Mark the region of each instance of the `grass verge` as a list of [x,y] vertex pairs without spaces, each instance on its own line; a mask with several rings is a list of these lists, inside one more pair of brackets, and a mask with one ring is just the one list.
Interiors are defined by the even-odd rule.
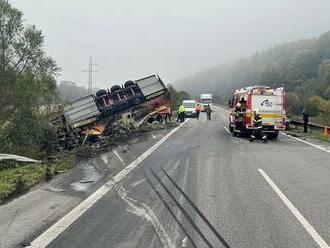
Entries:
[[292,132],[296,134],[298,134],[304,136],[315,138],[326,142],[330,143],[330,136],[329,134],[327,138],[325,137],[324,136],[322,131],[312,130],[313,129],[308,129],[308,133],[304,133],[303,131],[303,127],[301,127],[297,126],[297,127],[290,130]]
[[[47,177],[50,178],[57,174],[60,171],[66,170],[72,168],[74,165],[75,160],[73,155],[69,155],[65,156],[62,156],[55,159],[49,164],[41,163],[31,164],[33,163],[11,162],[7,163],[0,167],[0,204],[31,189],[31,188],[40,183],[46,181]],[[47,174],[47,165],[50,169]]]

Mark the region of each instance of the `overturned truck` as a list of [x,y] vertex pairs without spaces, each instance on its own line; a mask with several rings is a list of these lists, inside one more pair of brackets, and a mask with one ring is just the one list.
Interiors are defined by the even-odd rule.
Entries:
[[110,89],[97,91],[95,95],[89,95],[59,106],[51,121],[56,131],[60,145],[67,149],[81,143],[89,136],[104,134],[109,135],[119,129],[121,124],[125,123],[133,126],[144,121],[151,115],[169,113],[170,109],[170,95],[165,85],[158,75],[152,75],[136,80],[131,80],[126,82],[122,85],[113,85]]

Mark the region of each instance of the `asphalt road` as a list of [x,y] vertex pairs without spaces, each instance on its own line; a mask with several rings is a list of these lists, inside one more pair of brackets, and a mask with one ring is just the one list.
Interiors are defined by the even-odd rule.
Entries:
[[[278,139],[264,144],[258,141],[251,144],[247,139],[232,137],[224,128],[227,124],[227,114],[224,109],[216,108],[211,121],[207,121],[204,113],[200,120],[192,119],[180,127],[174,134],[147,157],[129,174],[102,197],[71,225],[63,230],[48,246],[53,247],[195,247],[237,247],[328,247],[330,240],[330,153],[281,134]],[[202,219],[160,168],[166,172],[204,215],[216,230],[218,237]],[[169,195],[149,169],[154,171],[170,194]],[[163,199],[162,201],[148,181],[149,179]],[[178,202],[178,206],[171,196]]]

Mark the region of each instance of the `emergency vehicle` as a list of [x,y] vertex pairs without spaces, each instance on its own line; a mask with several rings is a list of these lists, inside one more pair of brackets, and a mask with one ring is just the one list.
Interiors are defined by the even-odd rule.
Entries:
[[263,132],[267,134],[268,138],[277,138],[280,130],[285,130],[286,117],[285,104],[285,91],[283,87],[277,88],[273,88],[265,86],[250,86],[248,87],[235,90],[231,100],[229,102],[230,107],[229,126],[229,130],[235,135],[250,135],[254,128],[253,121],[254,111],[258,110],[262,118]]

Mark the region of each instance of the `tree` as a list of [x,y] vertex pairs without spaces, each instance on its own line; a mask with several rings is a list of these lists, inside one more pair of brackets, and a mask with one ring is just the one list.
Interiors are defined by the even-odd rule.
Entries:
[[319,96],[311,96],[308,101],[310,105],[317,109],[318,111],[318,116],[320,121],[326,125],[330,125],[330,100],[326,100]]
[[88,92],[86,88],[84,87],[78,86],[73,82],[67,81],[63,81],[59,84],[58,88],[59,92],[59,97],[61,102],[71,101],[80,97],[88,95]]
[[55,79],[59,69],[53,59],[46,55],[43,47],[44,39],[42,32],[33,25],[24,25],[22,19],[23,13],[10,5],[7,1],[0,0],[0,95],[0,147],[2,151],[13,152],[17,151],[23,154],[33,154],[38,152],[44,125],[47,120],[46,115],[50,110],[55,95],[57,91]]
[[228,64],[223,64],[212,67],[176,82],[177,87],[184,89],[193,94],[198,94],[207,91],[216,95],[220,96],[223,102],[227,102],[231,95],[234,89],[245,87],[251,85],[266,85],[270,86],[274,85],[281,86],[285,84],[286,91],[294,95],[288,94],[288,104],[289,114],[300,114],[304,105],[308,104],[308,99],[314,95],[320,96],[326,100],[330,100],[330,31],[321,35],[317,38],[301,40],[294,42],[280,44],[265,50],[259,51],[255,55],[241,59],[236,62]]
[[190,95],[187,92],[183,91],[178,91],[171,85],[167,85],[168,89],[171,95],[171,108],[174,110],[176,110],[181,104],[183,100],[191,99]]
[[324,96],[325,98],[330,100],[330,59],[325,59],[327,60],[323,60],[321,64],[319,65],[318,70],[318,80],[320,81],[321,89],[320,95]]

